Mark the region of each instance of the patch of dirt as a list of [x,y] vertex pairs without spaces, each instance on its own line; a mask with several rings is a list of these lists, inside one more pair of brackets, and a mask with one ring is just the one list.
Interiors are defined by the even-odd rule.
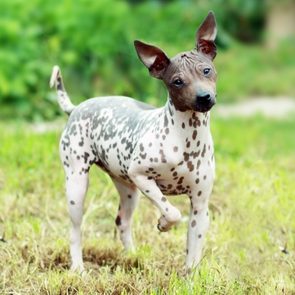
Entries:
[[[126,255],[122,254],[122,251],[118,249],[101,249],[93,247],[90,247],[83,249],[83,260],[86,265],[91,263],[91,268],[99,269],[99,267],[105,266],[109,267],[111,272],[115,271],[118,266],[126,271],[129,271],[135,268],[140,270],[143,269],[143,263],[136,257],[129,257]],[[40,269],[44,271],[51,269],[59,269],[64,270],[70,268],[70,254],[68,249],[65,249],[59,252],[54,252],[53,250],[49,249],[43,256],[39,264]]]

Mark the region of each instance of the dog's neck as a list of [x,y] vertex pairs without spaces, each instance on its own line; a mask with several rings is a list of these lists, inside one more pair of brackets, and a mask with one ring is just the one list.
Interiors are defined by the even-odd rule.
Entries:
[[[169,97],[163,109],[164,118],[166,115],[170,126],[175,129],[182,131],[189,130],[199,130],[203,132],[210,132],[210,111],[204,113],[198,112],[192,110],[182,111],[178,111]],[[165,119],[164,124],[165,126]]]

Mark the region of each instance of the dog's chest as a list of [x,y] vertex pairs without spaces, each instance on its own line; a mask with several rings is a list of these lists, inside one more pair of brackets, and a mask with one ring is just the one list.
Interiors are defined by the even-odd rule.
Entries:
[[174,118],[173,116],[168,119],[168,123],[160,124],[159,128],[150,131],[139,141],[137,155],[134,159],[137,163],[137,165],[141,165],[149,179],[154,179],[163,193],[167,195],[174,194],[190,193],[211,187],[213,183],[215,166],[214,161],[214,149],[209,127],[209,116],[202,119],[196,118],[191,120],[186,118]]

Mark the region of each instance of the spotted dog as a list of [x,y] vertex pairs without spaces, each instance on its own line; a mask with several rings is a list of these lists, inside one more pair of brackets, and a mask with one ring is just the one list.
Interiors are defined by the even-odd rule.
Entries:
[[81,243],[81,224],[83,212],[83,205],[88,185],[88,176],[90,168],[94,163],[109,174],[120,196],[120,204],[115,222],[119,230],[122,243],[127,250],[133,249],[133,245],[131,229],[132,215],[138,201],[139,190],[162,212],[157,226],[160,231],[167,231],[181,219],[180,211],[169,202],[166,196],[184,194],[189,195],[191,206],[187,238],[186,270],[189,270],[200,262],[203,241],[209,225],[208,202],[212,190],[215,171],[213,144],[210,131],[210,110],[216,100],[216,72],[212,62],[216,54],[215,38],[217,32],[214,14],[210,12],[196,33],[196,44],[193,50],[180,53],[171,59],[159,48],[139,41],[134,42],[137,54],[152,76],[163,81],[167,88],[169,95],[164,107],[156,108],[127,97],[115,96],[88,99],[76,107],[72,104],[64,88],[60,70],[57,65],[52,69],[51,86],[56,86],[59,105],[70,117],[60,139],[60,154],[66,177],[66,191],[70,216],[72,223],[70,238],[70,250],[73,270],[83,271]]

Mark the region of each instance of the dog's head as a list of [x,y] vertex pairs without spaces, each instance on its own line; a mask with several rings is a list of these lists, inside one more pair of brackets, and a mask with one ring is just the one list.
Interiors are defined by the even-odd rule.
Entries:
[[190,51],[180,53],[174,57],[170,59],[167,56],[162,50],[154,46],[138,41],[134,42],[137,53],[140,59],[149,70],[150,74],[155,77],[164,81],[169,93],[169,96],[177,110],[181,111],[192,110],[200,112],[205,112],[209,111],[216,101],[216,71],[212,62],[216,55],[216,47],[214,41],[216,37],[217,31],[214,13],[210,12],[197,31],[196,36],[196,44],[194,49]]

